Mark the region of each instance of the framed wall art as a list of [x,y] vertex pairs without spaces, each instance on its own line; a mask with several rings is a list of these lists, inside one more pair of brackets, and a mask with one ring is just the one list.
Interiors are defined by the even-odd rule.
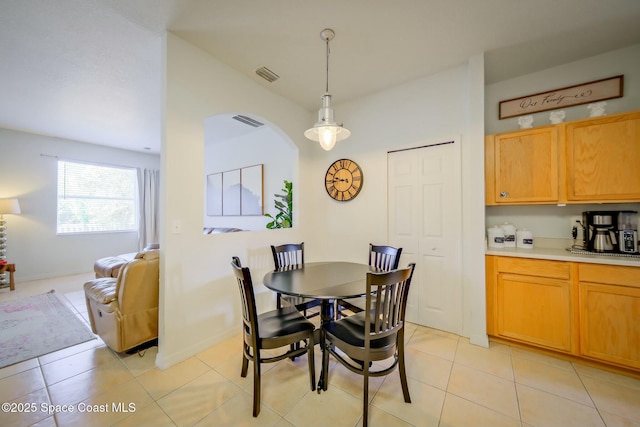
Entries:
[[222,210],[222,172],[207,175],[207,180],[206,184],[207,188],[207,196],[206,200],[207,206],[207,216],[221,216],[223,211]]
[[207,198],[206,203],[208,216],[244,216],[263,215],[264,211],[263,202],[263,164],[226,171],[207,174],[206,187]]
[[253,166],[240,169],[241,175],[241,215],[245,216],[252,215],[263,215],[263,164]]

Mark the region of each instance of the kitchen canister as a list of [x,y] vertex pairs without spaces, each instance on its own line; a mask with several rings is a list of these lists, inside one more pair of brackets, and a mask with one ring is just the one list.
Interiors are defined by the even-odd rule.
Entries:
[[516,248],[516,227],[508,222],[503,223],[505,224],[500,225],[504,232],[504,248]]
[[534,246],[533,240],[533,235],[531,231],[525,229],[521,229],[516,231],[517,248],[532,249]]
[[489,248],[505,248],[504,241],[504,231],[500,226],[495,226],[487,229],[488,245]]

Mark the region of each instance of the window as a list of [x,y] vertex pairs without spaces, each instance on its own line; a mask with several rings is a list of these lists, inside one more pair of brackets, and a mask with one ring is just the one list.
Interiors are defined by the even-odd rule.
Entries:
[[137,231],[136,201],[137,177],[136,169],[123,167],[99,165],[58,160],[58,187],[57,230],[59,234],[96,232]]

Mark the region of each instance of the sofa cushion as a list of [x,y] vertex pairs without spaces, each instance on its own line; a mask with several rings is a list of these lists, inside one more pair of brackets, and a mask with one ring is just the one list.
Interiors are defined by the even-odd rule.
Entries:
[[117,277],[120,269],[123,265],[130,261],[134,259],[138,253],[134,252],[116,256],[112,256],[101,258],[95,261],[94,266],[94,270],[96,278],[111,277]]
[[101,304],[108,304],[117,299],[116,288],[117,279],[115,278],[105,277],[107,278],[101,278],[89,281],[84,284],[84,289],[86,297]]

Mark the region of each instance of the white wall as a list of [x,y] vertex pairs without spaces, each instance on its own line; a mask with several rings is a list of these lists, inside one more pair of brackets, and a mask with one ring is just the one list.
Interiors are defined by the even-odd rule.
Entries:
[[159,156],[27,133],[0,128],[0,152],[6,154],[0,169],[0,198],[18,198],[22,213],[18,215],[6,215],[8,230],[8,259],[16,264],[16,281],[20,282],[92,271],[94,262],[97,258],[137,251],[137,233],[94,233],[63,235],[56,235],[57,211],[57,158],[135,167],[159,169],[160,163]]
[[[244,264],[251,266],[255,283],[273,266],[268,245],[293,241],[304,241],[307,262],[334,259],[365,262],[368,242],[385,242],[387,238],[387,199],[386,162],[388,150],[420,145],[427,142],[455,137],[462,141],[463,161],[467,166],[482,152],[483,128],[482,105],[469,101],[469,97],[483,90],[482,60],[476,58],[473,66],[466,65],[346,104],[336,105],[336,115],[354,134],[328,153],[303,137],[304,130],[316,121],[316,112],[309,112],[272,93],[172,34],[167,37],[167,65],[166,138],[163,148],[163,227],[161,267],[161,303],[160,348],[157,364],[162,367],[175,363],[214,343],[239,331],[239,297],[229,264],[232,255],[239,255]],[[264,117],[283,131],[299,148],[299,159],[294,171],[295,208],[298,213],[298,227],[288,230],[235,233],[204,239],[201,231],[203,204],[203,118],[227,111],[242,111]],[[484,202],[472,194],[483,193],[483,162],[476,162],[464,175],[466,215],[478,215],[480,225],[465,221],[470,237],[469,247],[463,256],[473,251],[476,259],[469,259],[465,288],[484,296],[483,250]],[[324,175],[330,163],[344,156],[357,161],[364,170],[364,186],[359,196],[348,204],[330,200],[324,188]],[[466,325],[477,324],[484,335],[484,297],[474,307],[467,309]],[[258,286],[260,303],[264,308],[274,303],[269,292]],[[171,234],[169,224],[178,219],[183,225],[182,234]]]
[[[624,94],[622,98],[607,100],[606,113],[613,114],[640,109],[640,44],[570,63],[487,86],[485,90],[485,125],[487,134],[509,131],[518,129],[517,118],[498,120],[497,112],[499,101],[618,75],[624,75]],[[539,206],[486,207],[486,221],[487,227],[508,221],[519,227],[531,229],[535,237],[560,238],[571,238],[570,219],[572,215],[577,215],[586,210],[640,210],[640,204],[614,204],[557,206],[553,205]],[[566,121],[582,119],[590,116],[586,105],[564,108],[567,114]],[[550,111],[534,114],[534,126],[548,125]]]
[[[256,165],[263,164],[263,205],[264,213],[269,213],[274,217],[277,213],[274,206],[274,194],[282,194],[281,190],[284,186],[284,180],[292,181],[293,173],[293,165],[297,163],[298,153],[297,147],[289,140],[272,129],[270,124],[266,124],[255,131],[217,143],[205,143],[205,150],[204,159],[205,175],[220,172]],[[204,218],[204,227],[232,227],[244,230],[264,230],[271,219],[264,216],[208,216],[205,203]],[[205,126],[205,141],[209,132],[214,132]],[[297,189],[293,188],[294,196]],[[261,117],[255,119],[264,121]]]
[[[268,245],[300,241],[309,221],[306,212],[307,192],[298,190],[294,200],[294,219],[299,225],[292,229],[255,231],[212,236],[202,234],[204,203],[204,120],[217,114],[238,111],[263,118],[278,128],[298,146],[299,157],[292,169],[293,190],[305,188],[307,184],[299,171],[311,152],[312,146],[304,141],[303,133],[310,120],[311,114],[287,100],[274,94],[174,35],[168,34],[166,38],[166,127],[162,150],[161,243],[160,330],[158,367],[169,366],[227,337],[240,331],[240,302],[236,283],[231,274],[231,256],[239,256],[243,264],[251,267],[256,288],[259,310],[274,306],[274,295],[260,284],[262,276],[274,266]],[[181,234],[171,234],[171,226],[175,220],[182,224]]]
[[[484,192],[483,163],[475,160],[483,157],[484,122],[482,96],[484,84],[483,59],[480,54],[464,65],[344,104],[335,107],[337,120],[343,121],[353,134],[348,140],[338,143],[332,151],[327,153],[319,151],[310,170],[313,187],[305,190],[313,192],[315,223],[325,225],[314,228],[309,249],[320,260],[341,259],[358,262],[364,261],[369,243],[387,243],[387,151],[456,139],[461,140],[463,172],[463,243],[464,251],[461,255],[463,267],[463,335],[470,337],[474,343],[487,345],[484,294],[484,200],[481,196]],[[346,203],[338,202],[327,197],[324,187],[323,178],[327,168],[334,160],[346,157],[357,162],[363,170],[364,184],[357,198]]]
[[[577,61],[489,85],[485,88],[485,125],[487,134],[499,133],[518,129],[517,117],[498,120],[498,106],[500,101],[561,88],[619,75],[624,75],[624,97],[607,100],[606,112],[612,114],[640,109],[640,44]],[[589,117],[588,104],[562,108],[566,113],[566,121],[576,120]],[[553,110],[533,114],[534,118],[533,126],[541,126],[550,124],[549,115]]]

